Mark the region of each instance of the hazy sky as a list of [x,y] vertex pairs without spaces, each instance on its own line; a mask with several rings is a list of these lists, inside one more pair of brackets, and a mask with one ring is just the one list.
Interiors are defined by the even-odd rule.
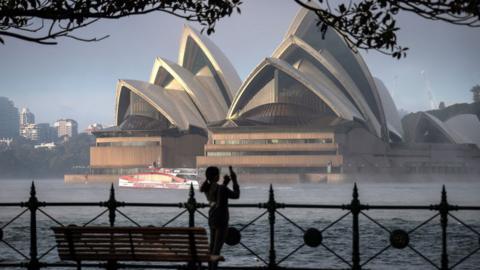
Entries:
[[[165,14],[158,13],[119,20],[102,21],[76,34],[85,37],[102,36],[108,33],[111,37],[101,42],[87,43],[66,39],[60,40],[60,44],[55,46],[38,45],[6,38],[6,45],[0,45],[0,96],[6,96],[13,100],[18,108],[27,107],[36,115],[37,122],[53,122],[57,119],[69,117],[78,120],[81,130],[94,121],[107,125],[113,124],[115,87],[118,79],[148,80],[155,57],[159,56],[176,61],[178,53],[178,45],[184,21]],[[430,105],[426,89],[430,86],[437,101],[444,101],[448,105],[461,102],[471,102],[470,87],[480,83],[480,30],[427,21],[405,13],[399,19],[398,25],[402,28],[399,39],[402,45],[411,47],[407,59],[397,60],[375,52],[361,52],[372,74],[381,79],[392,92],[398,108],[413,111],[428,109]],[[242,14],[221,20],[214,34],[210,37],[231,61],[242,79],[264,58],[269,56],[280,42],[299,7],[291,0],[245,0],[242,9]],[[199,25],[191,24],[198,29]]]

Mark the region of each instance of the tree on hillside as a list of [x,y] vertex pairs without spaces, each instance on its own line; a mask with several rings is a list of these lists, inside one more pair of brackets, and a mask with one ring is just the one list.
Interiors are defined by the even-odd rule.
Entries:
[[[56,38],[67,37],[87,41],[97,41],[106,37],[81,38],[73,34],[75,30],[85,27],[102,19],[116,19],[132,15],[137,15],[155,12],[164,12],[191,21],[199,22],[208,35],[213,32],[217,21],[226,16],[230,16],[235,11],[240,12],[240,0],[97,0],[8,0],[0,2],[0,43],[5,36],[43,44],[56,44]],[[480,27],[480,0],[297,0],[293,0],[302,6],[315,12],[318,18],[318,26],[323,36],[329,28],[335,29],[348,43],[352,49],[372,49],[397,58],[404,57],[408,49],[398,43],[397,34],[399,28],[396,24],[396,18],[399,12],[407,12],[429,20],[441,21],[453,24],[471,27]]]
[[80,168],[88,168],[89,164],[89,147],[95,144],[95,137],[82,133],[62,144],[58,144],[54,149],[34,149],[35,142],[26,139],[20,136],[14,139],[9,148],[4,150],[0,154],[0,179],[5,178],[23,178],[30,179],[46,177],[60,177],[67,173],[85,172]]

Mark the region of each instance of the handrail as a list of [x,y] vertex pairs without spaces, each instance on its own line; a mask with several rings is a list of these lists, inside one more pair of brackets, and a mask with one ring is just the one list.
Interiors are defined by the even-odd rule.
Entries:
[[[239,245],[244,248],[265,265],[260,266],[254,265],[241,267],[245,269],[319,269],[321,268],[284,267],[280,265],[305,246],[314,247],[322,247],[342,262],[338,269],[346,269],[359,270],[389,249],[405,249],[410,250],[436,269],[444,270],[452,269],[462,264],[480,251],[480,234],[476,227],[463,221],[451,213],[457,211],[480,211],[480,206],[454,205],[448,203],[445,185],[442,189],[439,203],[427,205],[370,205],[361,203],[357,185],[354,183],[352,199],[348,204],[315,204],[281,203],[276,201],[272,184],[268,191],[268,201],[261,203],[231,203],[230,208],[241,208],[264,209],[264,211],[239,229],[232,229],[232,234],[227,241],[228,244]],[[187,201],[178,203],[160,203],[126,202],[116,200],[114,185],[111,185],[108,201],[92,202],[50,202],[40,201],[37,197],[34,183],[32,182],[29,200],[24,202],[0,202],[0,207],[19,207],[25,209],[10,220],[0,223],[0,242],[23,258],[13,262],[5,262],[0,256],[0,268],[19,267],[34,270],[43,268],[68,267],[76,268],[80,265],[74,263],[50,262],[41,260],[56,247],[52,247],[39,256],[38,250],[37,217],[40,213],[61,227],[65,225],[42,209],[49,207],[100,207],[106,209],[86,223],[84,227],[108,212],[109,226],[115,226],[117,213],[136,226],[141,225],[118,209],[126,207],[144,207],[177,208],[182,210],[162,226],[167,225],[181,216],[188,213],[188,227],[195,227],[195,212],[207,218],[199,209],[208,208],[208,204],[196,202],[193,186],[189,190]],[[430,211],[436,213],[411,230],[390,229],[366,213],[373,210],[409,210]],[[471,251],[465,256],[452,262],[448,250],[448,231],[449,217],[479,238],[479,246]],[[441,253],[438,258],[432,258],[427,256],[410,244],[410,236],[439,216],[440,218],[441,240]],[[302,227],[279,209],[333,209],[340,210],[345,213],[334,221],[326,225],[322,229]],[[368,258],[361,258],[360,231],[359,217],[365,218],[390,235],[389,244]],[[350,216],[352,220],[352,252],[349,258],[341,255],[323,241],[323,232]],[[264,258],[258,254],[241,241],[241,232],[268,213],[268,257]],[[28,212],[30,216],[30,223],[29,228],[30,238],[29,255],[25,254],[4,239],[4,228]],[[283,219],[303,233],[304,242],[290,251],[287,255],[279,258],[277,252],[276,224],[278,218]],[[174,265],[128,264],[118,263],[117,267],[146,268],[159,268],[174,269],[185,266]],[[81,263],[81,267],[104,267],[105,263]],[[221,266],[220,269],[240,269],[233,266]]]

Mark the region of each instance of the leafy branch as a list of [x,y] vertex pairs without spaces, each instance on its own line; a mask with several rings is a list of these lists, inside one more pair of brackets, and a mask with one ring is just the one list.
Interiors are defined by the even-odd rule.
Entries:
[[216,22],[225,16],[229,16],[234,12],[240,12],[241,0],[109,0],[1,0],[0,5],[0,42],[4,44],[4,36],[41,44],[57,44],[57,39],[63,37],[89,42],[101,40],[109,36],[85,38],[74,35],[74,31],[92,24],[101,19],[117,19],[133,15],[140,15],[155,12],[162,12],[190,21],[198,22],[209,35],[214,32]]
[[[407,48],[398,44],[397,33],[400,29],[396,24],[396,17],[401,11],[412,13],[429,20],[440,21],[446,22],[452,24],[471,27],[480,27],[480,0],[361,0],[357,1],[301,0],[293,0],[303,7],[315,12],[318,18],[318,25],[324,37],[329,27],[334,29],[344,38],[351,48],[355,50],[360,49],[368,50],[373,49],[398,59],[406,56]],[[335,6],[331,7],[334,2]]]

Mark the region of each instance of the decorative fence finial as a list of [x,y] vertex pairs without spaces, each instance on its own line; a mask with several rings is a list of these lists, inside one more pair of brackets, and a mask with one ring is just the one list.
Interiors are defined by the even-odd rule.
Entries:
[[277,204],[275,200],[274,195],[273,185],[271,184],[270,183],[269,192],[269,199],[266,205],[267,207],[269,223],[270,235],[269,256],[268,267],[271,269],[276,269],[277,265],[276,259],[275,240],[275,214],[277,206]]
[[352,196],[353,194],[353,199],[358,199],[358,190],[356,182],[354,184],[353,192]]
[[446,203],[447,201],[447,195],[445,185],[442,185],[441,201],[442,203]]
[[33,179],[32,181],[30,193],[31,196],[34,197],[36,196],[36,190],[35,185]]
[[190,185],[189,198],[189,199],[193,199],[195,197],[195,193],[192,182]]
[[189,227],[194,227],[195,225],[195,213],[198,207],[197,202],[195,198],[195,194],[192,182],[190,185],[189,196],[189,197],[185,206],[188,211],[189,215]]
[[274,201],[274,193],[273,186],[274,185],[270,184],[269,191],[269,201],[272,202]]
[[445,185],[442,185],[441,200],[441,202],[439,206],[440,220],[442,232],[442,245],[441,266],[440,270],[446,270],[450,269],[449,266],[449,258],[447,246],[447,234],[448,220],[448,216],[450,209],[450,207],[447,200],[447,195]]
[[115,184],[111,183],[110,194],[109,200],[114,201],[115,199],[115,192],[114,185]]
[[109,222],[111,227],[113,227],[115,225],[116,213],[117,203],[115,197],[115,192],[114,185],[115,184],[111,183],[110,194],[109,199],[107,203],[107,207],[109,211]]

